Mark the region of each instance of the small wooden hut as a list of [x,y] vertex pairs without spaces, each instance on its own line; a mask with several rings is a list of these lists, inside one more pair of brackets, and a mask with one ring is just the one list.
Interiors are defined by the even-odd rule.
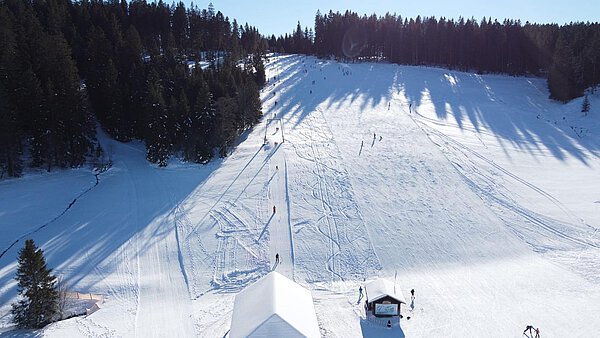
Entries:
[[400,286],[385,279],[378,279],[365,286],[366,298],[366,310],[371,312],[374,315],[380,317],[391,317],[400,315],[401,304],[407,304],[401,290]]

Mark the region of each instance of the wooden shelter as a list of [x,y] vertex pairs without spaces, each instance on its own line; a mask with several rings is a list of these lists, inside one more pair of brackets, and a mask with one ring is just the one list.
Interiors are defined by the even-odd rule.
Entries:
[[374,315],[380,317],[391,317],[400,315],[401,304],[407,304],[401,290],[400,286],[385,279],[378,279],[365,286],[366,298],[366,310],[371,312]]

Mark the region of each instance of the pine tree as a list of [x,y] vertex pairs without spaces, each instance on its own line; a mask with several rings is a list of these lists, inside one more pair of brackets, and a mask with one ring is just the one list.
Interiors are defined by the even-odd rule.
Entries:
[[197,67],[198,71],[194,75],[194,80],[196,84],[195,88],[197,93],[191,115],[191,125],[189,138],[190,142],[189,147],[190,151],[186,158],[198,163],[207,163],[213,158],[212,146],[211,142],[214,143],[215,105],[207,84],[202,75],[202,71]]
[[259,121],[262,114],[261,109],[261,103],[259,95],[259,90],[256,84],[252,81],[248,81],[239,87],[239,92],[237,97],[238,117],[238,124],[241,128],[242,131],[250,128]]
[[56,286],[56,277],[51,275],[52,269],[48,269],[44,258],[42,250],[37,248],[33,240],[26,240],[24,248],[20,251],[18,260],[19,266],[17,270],[18,292],[21,298],[18,302],[12,305],[13,320],[19,328],[41,328],[53,321],[58,309],[58,292]]
[[578,89],[576,78],[576,59],[573,54],[573,49],[569,44],[569,39],[562,31],[561,34],[558,38],[556,44],[556,49],[552,65],[549,71],[548,80],[548,85],[550,92],[550,97],[561,101],[566,102],[582,94],[582,90]]
[[[20,176],[22,169],[22,162],[20,156],[22,134],[22,130],[19,121],[21,113],[15,108],[14,102],[18,99],[16,94],[11,96],[18,81],[16,78],[20,75],[18,70],[19,60],[17,53],[16,42],[8,16],[4,10],[0,9],[0,45],[3,46],[0,50],[0,180],[6,174],[10,177]],[[10,84],[13,88],[9,88],[5,84]]]
[[149,88],[149,94],[146,109],[148,115],[147,120],[148,122],[145,137],[145,142],[147,150],[147,160],[153,163],[157,163],[161,167],[167,166],[167,162],[171,154],[172,146],[170,139],[168,121],[168,114],[167,107],[159,86],[156,84],[151,84]]
[[252,59],[255,72],[254,77],[255,77],[255,81],[258,86],[261,87],[266,83],[266,76],[265,69],[261,55],[257,53],[258,54],[254,54]]
[[20,138],[20,131],[18,127],[16,112],[9,104],[9,98],[3,85],[0,81],[0,179],[2,179],[5,173],[10,177],[15,177],[20,176],[22,169],[22,162],[20,156],[21,141]]
[[581,110],[584,114],[584,116],[586,116],[590,109],[590,105],[589,100],[587,94],[584,98],[582,105],[582,110]]

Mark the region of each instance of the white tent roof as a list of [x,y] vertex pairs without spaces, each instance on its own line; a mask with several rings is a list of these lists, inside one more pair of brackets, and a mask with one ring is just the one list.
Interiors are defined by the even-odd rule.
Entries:
[[272,272],[255,283],[247,287],[235,297],[234,309],[229,337],[233,338],[242,337],[321,337],[312,298],[310,291],[297,284],[284,276],[276,272]]
[[389,281],[385,279],[378,279],[366,285],[366,291],[368,298],[368,302],[373,302],[378,300],[386,296],[391,297],[402,303],[406,303],[405,299],[402,293],[400,286]]

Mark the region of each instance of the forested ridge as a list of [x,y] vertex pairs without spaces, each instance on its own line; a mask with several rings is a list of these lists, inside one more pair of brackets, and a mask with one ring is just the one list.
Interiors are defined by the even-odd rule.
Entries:
[[80,166],[89,161],[96,162],[107,156],[94,137],[97,121],[109,135],[119,141],[142,140],[146,144],[148,161],[164,166],[172,154],[179,154],[186,160],[206,164],[216,153],[223,157],[239,135],[257,122],[261,115],[259,89],[266,82],[263,61],[266,51],[308,54],[350,60],[383,60],[400,64],[437,66],[482,73],[547,76],[551,98],[565,102],[583,94],[584,89],[600,84],[600,25],[596,23],[574,23],[566,25],[522,23],[518,20],[452,19],[429,17],[404,18],[395,14],[360,16],[354,12],[316,13],[314,27],[302,29],[299,22],[293,33],[278,37],[263,38],[256,28],[231,21],[211,5],[207,9],[187,8],[183,3],[107,0],[0,0],[0,177],[19,176],[26,165],[48,169]]
[[600,23],[572,23],[567,25],[524,23],[518,20],[505,19],[501,22],[484,17],[479,21],[473,18],[459,20],[430,17],[405,18],[395,14],[360,16],[351,10],[343,13],[330,11],[326,14],[316,13],[314,28],[302,29],[299,22],[294,32],[277,38],[273,35],[268,39],[271,50],[282,52],[311,54],[321,57],[334,57],[348,60],[371,59],[409,65],[424,65],[484,73],[500,73],[512,75],[534,75],[547,77],[551,98],[565,102],[582,95],[585,89],[600,84]]
[[239,135],[257,122],[262,115],[258,89],[266,82],[262,60],[267,46],[256,28],[232,22],[210,5],[208,9],[186,8],[183,3],[168,5],[163,2],[129,1],[7,0],[0,3],[0,176],[19,176],[25,164],[50,170],[57,167],[75,167],[107,156],[95,139],[96,120],[110,136],[120,141],[139,139],[145,142],[148,161],[164,166],[170,156],[178,152],[188,161],[204,163],[211,159],[216,150],[220,156],[226,156],[228,149]]

